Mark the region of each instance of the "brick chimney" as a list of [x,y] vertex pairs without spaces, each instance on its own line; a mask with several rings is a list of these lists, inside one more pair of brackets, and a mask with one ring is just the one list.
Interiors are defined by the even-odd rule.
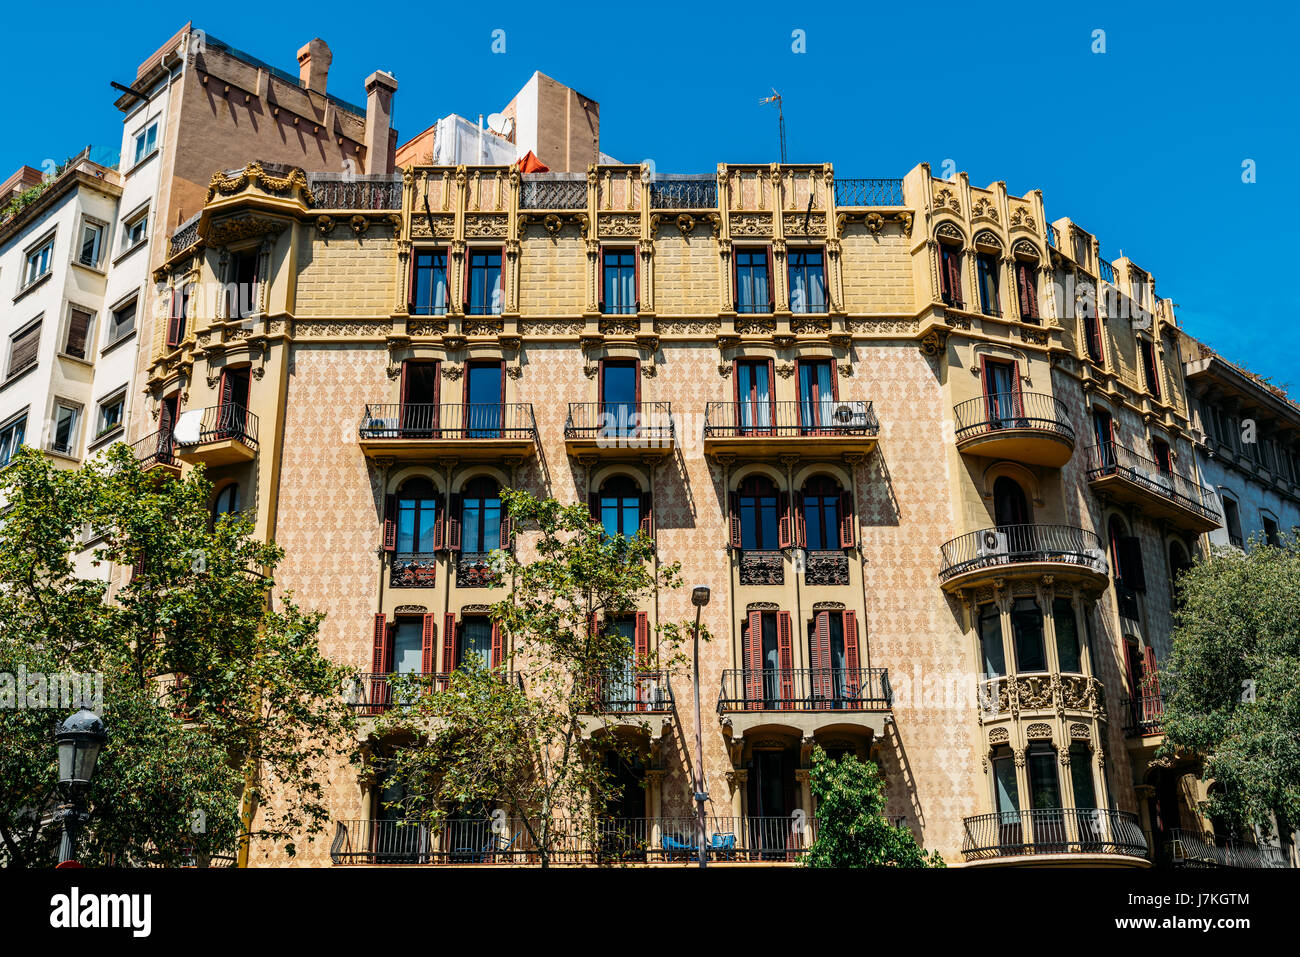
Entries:
[[313,39],[298,51],[297,58],[300,65],[300,86],[309,91],[322,94],[326,93],[328,71],[332,61],[332,54],[328,45],[324,40],[318,37]]
[[396,79],[386,72],[376,71],[365,80],[367,99],[364,136],[366,174],[389,173],[393,171],[394,154],[391,142],[392,97],[398,87]]

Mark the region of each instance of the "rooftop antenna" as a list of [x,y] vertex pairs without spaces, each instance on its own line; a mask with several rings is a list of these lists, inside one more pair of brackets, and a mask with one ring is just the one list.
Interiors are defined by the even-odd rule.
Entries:
[[780,162],[784,165],[786,162],[786,135],[783,115],[782,96],[772,87],[772,96],[759,99],[760,105],[764,105],[774,102],[778,105],[778,110],[780,141]]

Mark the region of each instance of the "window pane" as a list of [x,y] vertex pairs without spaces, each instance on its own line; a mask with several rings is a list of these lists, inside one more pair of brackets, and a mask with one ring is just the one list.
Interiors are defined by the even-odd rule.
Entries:
[[464,664],[474,655],[484,667],[491,665],[491,622],[485,618],[465,618],[462,627],[462,637],[457,661],[458,665]]
[[1080,644],[1076,619],[1073,606],[1069,599],[1059,598],[1054,600],[1053,611],[1059,665],[1062,672],[1081,672]]
[[400,621],[395,629],[394,644],[393,671],[397,674],[419,674],[422,669],[422,624],[419,620]]
[[986,677],[1002,676],[1006,673],[1000,613],[997,604],[985,604],[980,609],[979,627],[984,673]]
[[1017,671],[1022,672],[1046,671],[1046,662],[1043,631],[1043,618],[1041,610],[1034,599],[1017,599],[1012,609],[1012,622],[1016,649]]
[[1036,809],[1053,809],[1062,807],[1057,770],[1057,759],[1054,751],[1047,752],[1031,752],[1028,760],[1032,807]]

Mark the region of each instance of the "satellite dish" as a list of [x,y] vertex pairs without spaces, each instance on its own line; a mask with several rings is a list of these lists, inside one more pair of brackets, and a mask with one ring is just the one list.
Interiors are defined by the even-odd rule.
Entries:
[[513,129],[513,118],[500,113],[493,113],[488,116],[487,120],[488,128],[492,131],[504,137],[508,137]]

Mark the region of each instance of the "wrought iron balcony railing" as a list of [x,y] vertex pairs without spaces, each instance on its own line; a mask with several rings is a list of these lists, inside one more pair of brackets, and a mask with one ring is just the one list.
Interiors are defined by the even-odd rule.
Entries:
[[1126,736],[1131,737],[1163,733],[1164,699],[1163,693],[1155,695],[1141,695],[1123,699],[1123,729]]
[[224,404],[205,408],[202,412],[199,435],[196,443],[185,443],[197,445],[229,440],[236,440],[255,450],[258,446],[258,417],[242,406],[232,403]]
[[1041,808],[1022,811],[1003,811],[966,818],[963,823],[964,835],[962,852],[967,861],[1046,854],[1118,854],[1146,858],[1148,846],[1135,814],[1109,809],[1071,808]]
[[835,181],[835,202],[837,207],[904,206],[902,179],[836,179]]
[[618,403],[587,402],[569,404],[564,433],[565,439],[595,439],[601,445],[607,444],[612,447],[657,447],[671,444],[675,436],[675,426],[669,402]]
[[961,402],[954,409],[956,438],[958,442],[984,435],[1011,429],[1036,429],[1073,439],[1074,435],[1067,408],[1061,400],[1050,394],[1017,393],[992,393]]
[[587,184],[585,176],[569,179],[566,174],[527,174],[522,177],[522,188],[520,205],[521,209],[549,209],[562,210],[583,209],[587,208]]
[[668,672],[663,670],[629,669],[621,672],[612,672],[594,689],[596,702],[601,712],[606,714],[669,713],[675,709],[675,701]]
[[941,550],[940,580],[945,581],[964,573],[984,568],[1048,562],[1077,565],[1102,575],[1107,573],[1106,553],[1098,536],[1092,532],[1072,526],[1031,524],[1001,526],[968,533],[943,544]]
[[199,238],[198,229],[200,214],[196,214],[176,229],[169,240],[169,257],[174,256],[197,243]]
[[806,552],[804,563],[804,580],[806,585],[846,585],[850,583],[848,555],[844,550],[811,550]]
[[1053,226],[1049,224],[1046,227],[1046,233],[1048,245],[1053,248],[1059,248],[1059,237],[1058,230]]
[[[415,704],[419,694],[447,691],[453,674],[440,672],[436,673],[402,675],[371,673],[360,673],[344,690],[344,696],[348,706],[365,714],[377,714],[391,707],[408,707]],[[519,672],[502,670],[500,674],[510,683],[522,690],[524,680]],[[394,687],[394,677],[405,690],[397,691]]]
[[456,586],[462,588],[492,588],[502,584],[502,577],[493,561],[491,552],[474,552],[462,551],[456,561]]
[[1170,862],[1177,867],[1257,869],[1290,868],[1291,864],[1282,848],[1268,845],[1261,846],[1251,841],[1230,840],[1222,843],[1215,842],[1211,837],[1192,830],[1174,828],[1166,832],[1165,848]]
[[536,439],[537,431],[531,403],[503,403],[499,404],[367,404],[358,434],[364,439],[487,440],[500,439]]
[[717,178],[711,174],[699,176],[656,176],[650,183],[650,197],[651,209],[717,209]]
[[[523,819],[498,816],[494,818],[450,818],[436,827],[407,820],[339,820],[330,851],[332,863],[372,865],[535,865],[543,858],[533,835],[540,831],[540,821],[533,821],[531,829]],[[640,818],[603,817],[595,819],[556,818],[551,821],[550,862],[557,864],[617,864],[691,862],[699,860],[698,820],[692,817]],[[704,844],[707,860],[720,862],[795,863],[815,839],[816,819],[792,815],[761,817],[707,817]]]
[[893,695],[886,668],[857,669],[835,668],[800,669],[776,669],[729,669],[723,672],[718,708],[720,713],[736,711],[884,711],[892,708]]
[[154,465],[172,466],[177,464],[175,457],[175,445],[171,429],[156,431],[134,442],[131,447],[142,469],[146,469]]
[[792,437],[877,436],[880,430],[872,402],[859,400],[842,400],[823,402],[784,400],[764,402],[708,402],[706,406],[704,432],[704,438],[769,437]]
[[1087,448],[1085,462],[1086,474],[1090,481],[1110,476],[1119,476],[1149,492],[1175,503],[1215,523],[1220,522],[1220,514],[1210,489],[1177,472],[1165,469],[1158,463],[1114,442],[1109,442]]
[[323,210],[400,210],[402,206],[402,175],[352,175],[314,173],[307,176],[315,208]]
[[1113,264],[1106,260],[1099,258],[1099,270],[1101,279],[1113,285],[1116,281],[1115,276],[1115,270]]
[[781,550],[743,550],[739,560],[739,579],[741,585],[779,585],[784,583],[784,558]]

